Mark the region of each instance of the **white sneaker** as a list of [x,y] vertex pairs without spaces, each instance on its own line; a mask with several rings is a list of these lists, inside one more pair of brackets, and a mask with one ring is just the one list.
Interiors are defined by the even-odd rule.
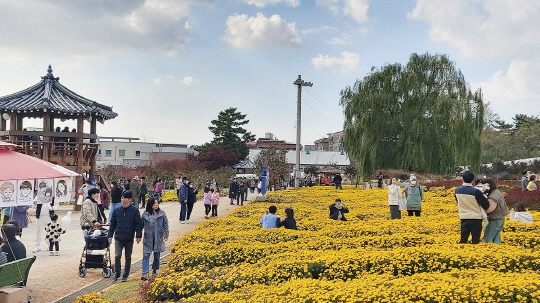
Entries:
[[55,256],[59,256],[60,255],[59,251],[55,251]]
[[186,221],[180,221],[181,224],[186,224]]
[[38,247],[34,248],[35,249],[31,252],[33,253],[36,253],[40,251],[41,251],[39,247]]
[[189,223],[192,223],[192,220],[188,220],[185,222]]
[[50,256],[53,256],[54,254],[53,250],[52,252],[51,250],[49,253]]

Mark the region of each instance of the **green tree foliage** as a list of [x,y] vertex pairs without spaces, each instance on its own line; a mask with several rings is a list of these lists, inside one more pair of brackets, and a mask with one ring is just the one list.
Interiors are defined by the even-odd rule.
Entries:
[[256,137],[246,130],[243,126],[250,122],[246,120],[246,116],[237,111],[237,109],[231,107],[219,113],[217,119],[211,121],[212,126],[209,126],[210,131],[215,135],[212,143],[222,145],[227,150],[236,152],[241,160],[248,156],[249,150],[246,143],[254,140]]
[[345,117],[344,130],[344,148],[358,168],[359,176],[368,177],[378,168],[393,168],[421,172],[449,174],[459,165],[479,166],[481,150],[480,136],[484,125],[484,107],[481,91],[471,92],[462,74],[446,55],[412,54],[407,65],[390,64],[374,70],[362,80],[358,80],[353,87],[347,86],[341,93],[341,104],[344,108]]
[[513,123],[508,124],[499,118],[488,123],[482,134],[482,163],[491,163],[505,161],[509,161],[526,158],[540,157],[540,118],[535,116],[531,116],[519,114],[513,118]]
[[315,166],[316,165],[312,165],[307,167],[304,169],[304,174],[309,177],[316,177],[318,174],[319,167]]
[[287,150],[283,148],[272,147],[262,150],[255,159],[255,172],[262,172],[262,166],[268,166],[270,173],[270,177],[269,181],[270,185],[278,189],[280,185],[289,180],[290,171],[291,171],[286,161]]

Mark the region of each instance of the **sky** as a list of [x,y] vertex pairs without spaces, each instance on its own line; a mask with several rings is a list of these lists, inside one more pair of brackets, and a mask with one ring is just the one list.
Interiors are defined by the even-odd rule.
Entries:
[[[213,137],[207,126],[223,110],[234,106],[251,121],[245,127],[259,138],[270,132],[279,139],[294,143],[296,139],[296,116],[297,88],[293,83],[299,75],[314,85],[302,89],[301,143],[305,145],[343,128],[340,91],[366,76],[373,68],[395,63],[406,64],[412,53],[446,54],[456,64],[473,90],[481,89],[492,110],[508,122],[517,113],[537,115],[540,88],[540,1],[534,0],[297,0],[26,0],[0,0],[0,97],[17,92],[39,82],[50,63],[55,77],[60,77],[60,83],[84,97],[112,107],[119,117],[97,125],[98,136],[136,137],[148,141],[165,143],[200,144],[211,141]],[[25,127],[40,126],[40,122],[34,119],[25,122]]]

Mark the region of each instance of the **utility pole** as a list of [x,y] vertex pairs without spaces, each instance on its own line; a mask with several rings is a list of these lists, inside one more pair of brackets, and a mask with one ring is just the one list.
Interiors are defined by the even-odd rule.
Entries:
[[298,77],[293,84],[297,85],[298,89],[297,102],[297,124],[296,147],[296,153],[295,178],[295,189],[299,189],[299,180],[301,176],[300,169],[300,149],[301,127],[301,96],[302,86],[307,86],[312,87],[313,83],[309,82],[305,82],[305,81],[301,79],[301,75],[298,75]]

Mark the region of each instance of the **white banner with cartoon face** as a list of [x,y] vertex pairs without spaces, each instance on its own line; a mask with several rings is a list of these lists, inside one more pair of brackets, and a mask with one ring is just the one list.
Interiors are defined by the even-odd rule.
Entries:
[[28,179],[30,180],[18,180],[17,187],[17,205],[33,205],[34,195],[34,182],[36,182],[32,179]]
[[15,180],[10,180],[6,181],[0,181],[0,207],[3,207],[16,206],[17,192],[17,181]]
[[54,196],[53,185],[54,187],[54,179],[37,179],[36,187],[37,189],[37,194],[35,199],[37,203],[38,204],[51,203]]
[[54,183],[55,187],[54,188],[55,204],[61,202],[69,202],[71,197],[71,191],[72,187],[71,182],[71,178],[66,177],[64,178],[56,178],[54,179]]

